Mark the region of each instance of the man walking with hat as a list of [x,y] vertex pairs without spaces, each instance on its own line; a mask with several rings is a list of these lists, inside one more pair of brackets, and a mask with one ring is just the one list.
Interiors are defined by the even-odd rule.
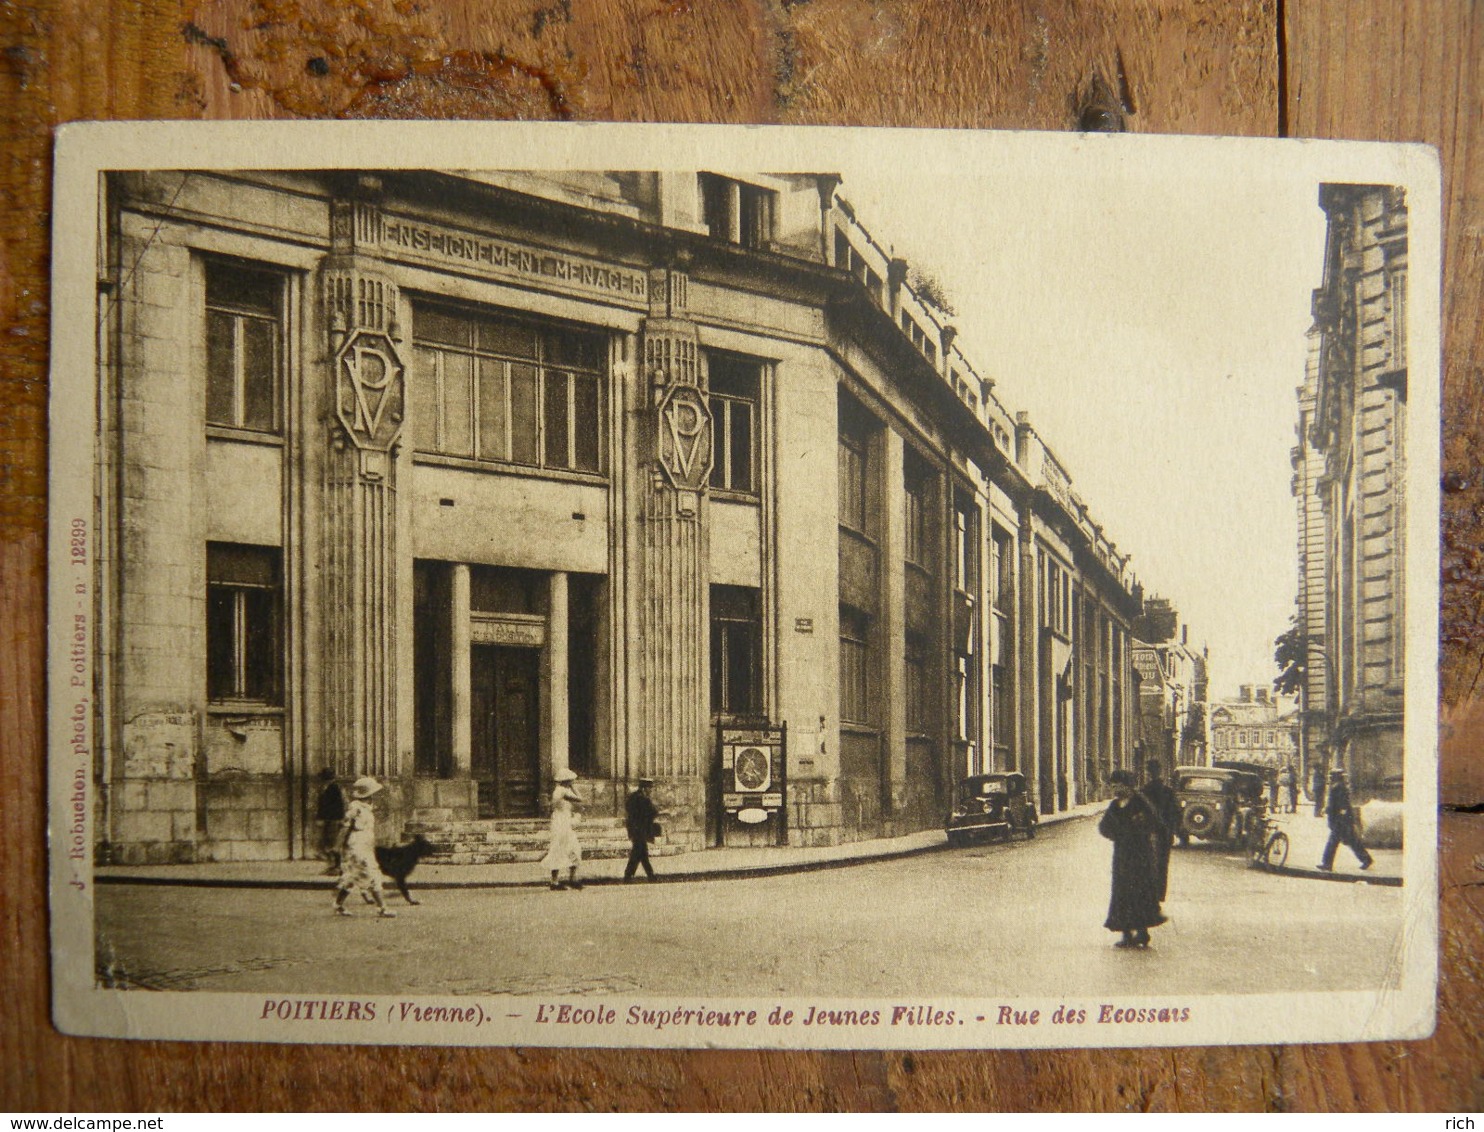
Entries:
[[631,844],[631,848],[624,874],[625,883],[632,880],[638,868],[642,866],[648,879],[655,880],[655,874],[649,858],[648,845],[659,833],[657,808],[651,797],[654,779],[642,776],[638,781],[637,789],[629,794],[626,801],[626,831]]
[[1343,844],[1349,847],[1358,859],[1362,870],[1367,870],[1373,866],[1373,859],[1362,842],[1354,808],[1351,802],[1345,771],[1339,768],[1331,770],[1326,811],[1330,832],[1318,870],[1326,872],[1333,871],[1334,861],[1339,845]]

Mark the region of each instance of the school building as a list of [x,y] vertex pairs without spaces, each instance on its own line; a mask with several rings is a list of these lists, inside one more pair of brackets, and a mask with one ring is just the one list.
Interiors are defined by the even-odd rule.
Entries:
[[654,777],[668,840],[696,849],[721,843],[826,844],[941,826],[960,778],[992,768],[1025,771],[1046,813],[1105,796],[1108,773],[1131,763],[1137,699],[1129,640],[1142,600],[1127,563],[1048,444],[970,361],[941,300],[854,215],[838,176],[690,173],[190,172],[111,173],[100,218],[96,832],[102,862],[281,859],[312,854],[316,775],[375,775],[388,785],[387,838],[404,824],[540,818],[557,769],[577,770],[596,814],[617,814],[638,776]]

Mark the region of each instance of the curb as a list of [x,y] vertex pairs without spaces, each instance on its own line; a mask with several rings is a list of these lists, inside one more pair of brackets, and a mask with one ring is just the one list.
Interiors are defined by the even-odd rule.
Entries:
[[[749,877],[778,876],[845,868],[857,865],[929,855],[955,848],[944,842],[852,857],[747,866],[657,875],[654,881],[635,882],[671,884],[744,879]],[[334,877],[320,877],[313,880],[151,876],[123,875],[94,875],[95,885],[183,887],[327,892],[334,888]],[[529,880],[438,880],[417,883],[418,891],[443,891],[465,889],[547,889],[549,881],[545,877]],[[622,877],[589,877],[582,881],[583,887],[623,886]],[[1070,814],[1041,824],[1059,824],[1095,816],[1091,814]]]
[[[902,859],[944,851],[951,847],[943,843],[857,857],[729,868],[705,871],[659,874],[652,880],[639,883],[685,883],[784,875],[843,868],[889,860]],[[136,875],[104,875],[94,877],[94,884],[103,885],[307,891],[326,892],[335,888],[335,878],[325,877],[316,880],[188,877],[148,877]],[[417,891],[442,891],[466,889],[547,889],[549,882],[545,877],[528,880],[437,880],[417,883]],[[591,876],[582,880],[582,887],[623,886],[624,878]]]
[[1255,861],[1254,866],[1272,874],[1328,882],[1354,883],[1385,887],[1403,887],[1403,877],[1357,873],[1322,872],[1318,870],[1287,866],[1276,867]]

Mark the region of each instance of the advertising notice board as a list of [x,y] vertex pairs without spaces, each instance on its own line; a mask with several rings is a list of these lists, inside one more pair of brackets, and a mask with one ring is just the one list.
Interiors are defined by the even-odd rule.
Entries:
[[720,839],[723,844],[786,844],[787,724],[774,725],[765,722],[751,726],[718,725],[720,825]]

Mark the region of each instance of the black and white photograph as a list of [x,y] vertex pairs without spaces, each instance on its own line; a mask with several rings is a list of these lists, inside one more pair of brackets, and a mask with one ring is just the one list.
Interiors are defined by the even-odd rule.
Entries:
[[1409,1039],[1432,1032],[1436,976],[1439,177],[1435,154],[1418,146],[910,130],[625,126],[195,123],[64,126],[57,145],[50,573],[51,855],[55,1018],[65,1032],[129,1037],[397,1044],[929,1048],[1136,1046]]

